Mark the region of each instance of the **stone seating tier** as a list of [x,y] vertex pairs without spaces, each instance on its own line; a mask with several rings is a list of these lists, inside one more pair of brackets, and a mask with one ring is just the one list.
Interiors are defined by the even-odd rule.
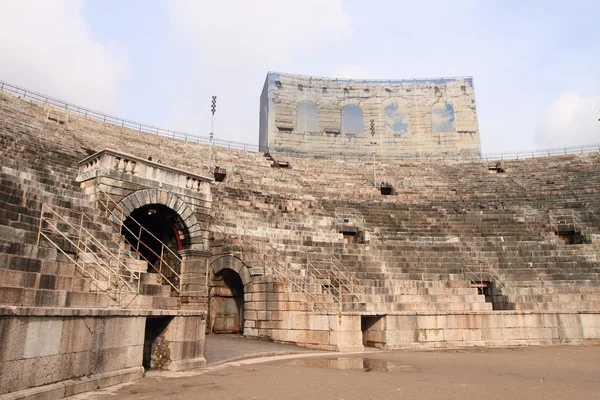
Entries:
[[[179,309],[179,299],[171,296],[170,287],[163,284],[149,273],[142,274],[139,295],[125,295],[117,302],[103,291],[103,283],[100,287],[88,277],[83,275],[61,254],[42,240],[37,247],[37,234],[42,203],[50,206],[77,229],[81,223],[81,214],[86,216],[82,225],[102,244],[113,251],[122,246],[122,238],[104,219],[83,196],[75,178],[77,174],[77,163],[87,153],[69,140],[64,140],[58,132],[46,132],[46,123],[37,118],[30,124],[26,118],[34,116],[26,113],[3,119],[0,140],[0,158],[2,162],[0,173],[0,267],[5,278],[0,285],[2,296],[0,304],[15,306],[84,308],[110,308]],[[63,250],[74,255],[75,250],[58,235],[53,235],[53,240],[57,242]],[[74,239],[77,233],[61,222],[57,223]]]
[[[218,165],[227,170],[227,179],[213,188],[213,211],[225,225],[243,225],[259,237],[290,255],[298,269],[302,270],[302,258],[297,253],[307,249],[334,253],[342,258],[352,254],[364,257],[359,260],[343,259],[352,271],[363,274],[364,283],[381,272],[386,280],[396,279],[395,272],[410,274],[418,271],[439,275],[439,279],[448,281],[449,275],[462,272],[465,259],[476,253],[476,261],[489,262],[500,270],[506,282],[539,282],[541,278],[561,282],[565,279],[582,284],[574,284],[574,293],[589,281],[596,261],[582,262],[580,255],[591,250],[580,248],[570,253],[563,245],[545,243],[552,237],[547,221],[548,211],[557,208],[572,208],[581,212],[584,224],[592,232],[600,226],[600,205],[595,199],[600,180],[598,156],[594,154],[505,162],[506,174],[488,173],[486,162],[431,164],[379,161],[342,161],[303,159],[284,156],[292,168],[273,168],[263,154],[216,147],[213,154]],[[108,138],[119,145],[122,151],[144,158],[151,155],[170,165],[198,173],[207,172],[208,146],[151,135],[85,118],[78,115],[69,115],[64,125],[46,119],[46,107],[28,103],[0,92],[0,112],[3,143],[12,143],[5,154],[7,168],[37,174],[39,183],[66,189],[64,196],[58,195],[49,187],[37,188],[65,202],[62,206],[67,209],[73,206],[69,201],[79,202],[82,198],[74,194],[79,189],[73,184],[75,163],[89,151],[103,149]],[[354,207],[363,214],[369,243],[347,245],[332,220],[335,207]],[[32,228],[35,216],[11,207],[5,202],[6,221],[27,230]],[[397,194],[393,196],[382,196],[373,184],[373,167],[378,180],[392,183]],[[463,248],[424,247],[423,242],[457,238]],[[525,272],[528,263],[557,271],[545,275],[537,269],[530,277]],[[531,253],[524,253],[513,244],[531,243]],[[577,272],[561,275],[559,271],[580,266]],[[440,252],[455,252],[451,256],[439,257]],[[24,148],[27,165],[19,159]],[[24,221],[22,225],[12,219],[16,216]],[[481,243],[481,239],[503,239]],[[416,273],[415,280],[424,278]],[[26,185],[36,186],[29,180]]]

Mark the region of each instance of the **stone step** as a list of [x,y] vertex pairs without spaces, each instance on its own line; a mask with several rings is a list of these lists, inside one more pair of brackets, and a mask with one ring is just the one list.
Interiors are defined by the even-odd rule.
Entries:
[[19,287],[3,287],[0,291],[0,304],[4,305],[34,307],[48,307],[52,308],[57,307],[80,308],[101,308],[116,307],[117,303],[105,293],[99,292],[85,292],[58,290],[35,289]]
[[2,273],[3,277],[2,282],[2,287],[15,287],[52,290],[77,291],[89,291],[91,288],[90,284],[91,279],[83,277],[56,275],[21,271],[17,270],[5,270]]

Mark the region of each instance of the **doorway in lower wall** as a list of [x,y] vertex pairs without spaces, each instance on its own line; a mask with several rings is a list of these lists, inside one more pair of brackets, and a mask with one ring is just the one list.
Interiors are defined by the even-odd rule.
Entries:
[[209,323],[207,327],[208,333],[234,333],[243,334],[244,320],[244,285],[238,273],[231,269],[226,268],[216,274],[210,283],[209,306]]
[[173,317],[148,317],[147,316],[145,326],[143,356],[142,364],[145,370],[158,370],[167,369],[167,368],[171,362],[171,356],[169,347],[169,343],[164,337],[164,333],[168,325],[173,319]]
[[383,333],[384,329],[383,325],[384,319],[384,315],[362,315],[361,318],[362,344],[366,347],[382,347],[383,343]]

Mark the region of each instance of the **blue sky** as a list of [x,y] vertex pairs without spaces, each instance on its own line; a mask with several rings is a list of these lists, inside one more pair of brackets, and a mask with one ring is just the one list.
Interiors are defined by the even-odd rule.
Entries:
[[600,1],[441,1],[283,0],[228,1],[158,0],[44,0],[0,1],[3,23],[0,27],[0,78],[60,98],[145,123],[206,135],[210,128],[210,99],[212,94],[219,96],[214,135],[219,138],[254,143],[258,141],[259,95],[268,70],[344,78],[396,79],[453,76],[474,76],[482,149],[484,153],[525,150],[600,141]]

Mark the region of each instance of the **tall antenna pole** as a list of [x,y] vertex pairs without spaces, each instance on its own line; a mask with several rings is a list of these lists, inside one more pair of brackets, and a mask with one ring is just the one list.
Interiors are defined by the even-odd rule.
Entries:
[[214,142],[214,117],[216,110],[216,104],[217,96],[212,95],[211,110],[212,115],[211,120],[211,126],[210,133],[209,138],[210,136],[209,157],[209,163],[208,161],[209,172],[213,172],[212,163],[212,158]]
[[[376,176],[375,155],[375,147],[378,143],[374,141],[372,141],[370,143],[372,147],[373,168],[373,183],[376,188],[377,186]],[[370,121],[370,127],[372,138],[372,140],[374,139],[375,131],[375,122],[372,118]]]

